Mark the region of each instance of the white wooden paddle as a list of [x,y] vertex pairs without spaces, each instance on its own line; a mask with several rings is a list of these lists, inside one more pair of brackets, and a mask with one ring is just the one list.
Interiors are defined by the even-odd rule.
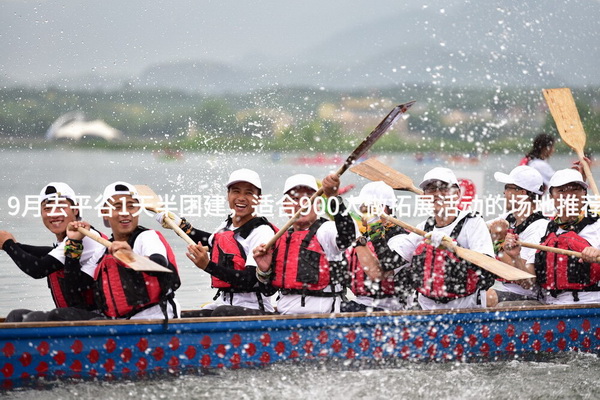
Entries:
[[[121,249],[113,253],[113,256],[125,264],[130,268],[137,271],[156,272],[164,272],[171,273],[174,272],[162,266],[147,258],[137,254],[130,250]],[[107,248],[111,246],[112,242],[84,228],[80,227],[78,229],[79,232],[101,244]]]
[[[369,159],[349,169],[353,172],[372,181],[382,181],[396,190],[407,190],[419,195],[423,194],[422,190],[414,186],[413,182],[411,178],[397,171],[375,159]],[[581,253],[573,252],[575,251],[566,250],[524,242],[520,242],[522,246],[556,253],[580,257]]]
[[[339,177],[358,159],[363,156],[384,133],[392,126],[395,121],[413,105],[415,101],[410,102],[396,106],[360,144],[347,158],[342,166],[336,171],[336,175]],[[272,247],[275,243],[294,223],[300,216],[304,209],[299,209],[290,219],[265,245],[265,249]],[[323,194],[323,188],[321,188],[312,195],[308,204],[312,205],[315,199]]]
[[559,133],[564,142],[575,151],[579,159],[591,188],[595,196],[600,196],[599,192],[589,166],[585,160],[584,149],[586,141],[586,135],[574,100],[570,88],[558,88],[556,89],[544,89],[543,93],[557,127]]
[[[142,201],[141,205],[149,211],[156,213],[160,212],[162,207],[162,202],[159,197],[149,186],[145,185],[134,185]],[[197,245],[166,213],[163,220],[187,243],[191,245]]]
[[[478,266],[502,278],[512,281],[535,278],[535,276],[519,269],[497,260],[494,258],[478,252],[458,246],[452,240],[445,240],[441,243],[448,249],[454,252],[457,256]],[[382,214],[381,218],[394,224],[400,226],[409,231],[424,237],[426,232],[411,225],[386,214]]]
[[382,181],[391,187],[396,190],[407,190],[419,195],[423,194],[422,190],[414,185],[412,179],[376,159],[371,158],[350,168],[351,171],[363,177],[372,181]]
[[[519,241],[519,244],[523,247],[531,248],[533,249],[560,254],[570,256],[581,258],[583,253],[570,250],[551,247],[543,245],[524,242]],[[600,256],[595,260],[600,263]]]

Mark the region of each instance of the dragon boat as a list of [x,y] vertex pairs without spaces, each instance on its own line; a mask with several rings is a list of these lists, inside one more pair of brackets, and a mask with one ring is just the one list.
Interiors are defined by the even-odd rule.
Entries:
[[156,320],[126,320],[20,323],[0,323],[0,373],[3,390],[61,380],[100,380],[133,379],[158,374],[196,373],[219,368],[261,367],[285,361],[302,362],[318,361],[387,363],[396,360],[472,362],[534,357],[565,352],[600,353],[600,304],[580,306],[517,306],[480,310],[420,311],[332,314],[328,315],[260,316],[172,319],[168,321]]

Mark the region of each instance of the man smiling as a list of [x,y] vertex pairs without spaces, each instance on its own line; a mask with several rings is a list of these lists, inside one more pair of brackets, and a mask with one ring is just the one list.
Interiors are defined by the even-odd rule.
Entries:
[[[219,226],[214,234],[195,229],[186,221],[170,214],[180,226],[198,245],[189,246],[187,256],[199,268],[211,274],[212,287],[219,289],[214,302],[204,306],[201,310],[188,313],[186,316],[213,316],[258,314],[273,313],[274,309],[269,298],[275,291],[259,283],[256,277],[256,265],[251,250],[259,244],[267,241],[274,235],[276,228],[265,218],[256,215],[256,209],[261,199],[262,185],[259,175],[254,171],[247,169],[240,169],[231,173],[226,185],[228,204],[233,213]],[[211,256],[209,262],[204,246],[211,247]],[[157,214],[157,219],[167,227],[163,222],[165,213]]]
[[[549,192],[556,210],[556,215],[548,225],[541,243],[547,246],[570,250],[583,253],[581,258],[557,254],[552,252],[540,251],[529,256],[526,263],[520,259],[518,267],[536,275],[536,283],[542,288],[542,301],[548,304],[575,304],[600,303],[600,264],[596,261],[600,254],[600,218],[588,208],[586,198],[588,186],[580,172],[574,169],[564,169],[556,172],[549,181]],[[519,254],[521,247],[516,237],[507,237],[504,246],[506,252]]]
[[[95,286],[96,302],[99,309],[106,317],[113,318],[148,319],[179,317],[179,309],[174,294],[180,283],[175,257],[171,248],[160,232],[144,228],[138,224],[140,210],[139,197],[134,186],[124,182],[114,182],[105,188],[103,196],[103,222],[112,229],[111,246],[105,251],[99,253],[97,257],[98,262],[95,273]],[[174,273],[156,272],[142,272],[131,269],[111,255],[121,249],[129,250],[147,258],[169,269]],[[83,237],[77,230],[77,222],[67,232],[71,240],[78,240]],[[68,260],[77,260],[76,255]]]
[[427,172],[419,186],[431,204],[434,214],[416,227],[427,232],[425,239],[416,233],[402,234],[390,238],[387,245],[411,265],[413,284],[418,293],[418,302],[422,309],[483,308],[487,306],[487,290],[494,282],[492,275],[473,264],[459,258],[453,253],[442,246],[442,240],[456,241],[458,245],[493,257],[493,246],[490,234],[481,215],[457,208],[460,192],[459,184],[454,172],[447,168],[437,167]]
[[[57,309],[74,308],[73,312],[67,314],[54,312],[33,311],[26,309],[19,309],[11,311],[6,317],[6,322],[26,322],[59,319],[66,320],[83,318],[87,311],[95,309],[92,289],[95,264],[91,258],[95,252],[104,248],[100,244],[88,238],[83,239],[86,250],[82,252],[76,263],[72,265],[70,269],[65,269],[65,246],[69,245],[66,233],[68,224],[80,219],[79,211],[76,206],[76,194],[70,186],[62,182],[51,182],[42,189],[39,196],[40,202],[40,213],[44,226],[55,235],[56,241],[54,246],[34,246],[18,243],[11,233],[4,231],[0,231],[0,246],[23,272],[36,279],[47,278],[54,302]],[[67,281],[73,283],[67,286]]]

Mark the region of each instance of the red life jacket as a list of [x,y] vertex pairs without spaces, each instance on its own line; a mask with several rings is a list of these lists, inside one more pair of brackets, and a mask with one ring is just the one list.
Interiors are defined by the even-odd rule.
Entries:
[[526,156],[522,158],[519,163],[518,166],[527,166],[531,160],[532,159],[527,156]]
[[285,294],[298,294],[316,296],[335,296],[336,293],[322,292],[326,287],[332,283],[332,269],[337,267],[336,263],[328,261],[321,245],[316,236],[316,232],[326,220],[320,219],[314,222],[308,230],[298,231],[289,230],[276,242],[273,254],[274,275],[271,285],[282,290]]
[[[246,267],[246,260],[247,256],[241,244],[234,238],[235,234],[239,234],[244,239],[248,237],[253,230],[262,225],[270,225],[275,233],[279,230],[264,217],[255,217],[240,227],[234,230],[222,230],[214,234],[211,250],[211,261],[221,268],[228,268],[243,271]],[[227,289],[232,288],[232,285],[212,275],[212,288]],[[227,292],[240,292],[235,290],[230,290]],[[228,219],[227,227],[232,220]]]
[[[597,291],[600,280],[600,264],[596,263],[579,262],[577,257],[568,256],[539,250],[536,254],[535,260],[536,281],[541,288],[552,291],[554,296],[563,291]],[[585,227],[598,221],[598,216],[586,217],[570,230],[557,235],[558,226],[553,220],[549,224],[545,236],[542,240],[543,245],[580,252],[585,248],[590,246],[589,242],[578,235]]]
[[[63,308],[77,306],[81,307],[81,304],[77,303],[75,304],[70,301],[70,296],[65,296],[64,284],[65,274],[63,269],[52,273],[47,277],[48,283],[56,308]],[[93,288],[88,288],[83,291],[82,296],[87,309],[91,310],[95,309],[94,294]]]
[[[169,266],[175,273],[157,273],[153,274],[131,269],[107,252],[100,261],[95,271],[96,287],[95,294],[97,307],[107,316],[113,318],[128,318],[145,309],[160,304],[165,312],[166,302],[173,299],[175,290],[180,286],[180,281],[174,253],[168,243],[160,232],[155,231],[166,249]],[[139,234],[149,229],[138,226],[128,241],[132,249]]]
[[[64,268],[60,270],[56,271],[47,276],[48,287],[50,288],[51,292],[56,308],[63,308],[75,306],[81,307],[81,303],[71,303],[71,296],[65,296],[65,289],[64,284],[65,275]],[[92,310],[96,309],[94,298],[94,288],[88,288],[81,293],[87,310]],[[106,235],[96,230],[92,226],[91,231],[96,233],[105,239],[109,239]]]
[[[346,250],[346,257],[348,261],[351,280],[351,289],[354,294],[358,296],[366,296],[378,298],[392,297],[396,295],[396,288],[394,280],[394,274],[390,274],[383,280],[378,283],[378,287],[376,289],[366,274],[364,269],[359,260],[355,247],[352,247]],[[373,243],[369,241],[366,246],[376,258],[377,256]]]
[[[443,303],[473,294],[479,289],[487,289],[493,285],[494,279],[490,273],[467,261],[460,259],[452,252],[442,248],[436,248],[424,241],[416,248],[412,261],[412,267],[414,271],[414,286],[417,291],[427,297]],[[449,236],[454,240],[458,237],[463,226],[467,219],[476,217],[480,218],[478,214],[470,213],[459,221]],[[433,230],[435,223],[434,217],[430,217],[427,221],[424,230],[428,232]]]
[[[515,216],[511,213],[507,215],[506,220],[508,221],[509,225],[507,232],[508,233],[519,235],[527,229],[530,225],[538,220],[543,219],[548,219],[541,213],[543,212],[539,211],[529,215],[520,225],[516,226],[516,220]],[[512,282],[500,277],[496,277],[495,279],[502,282]],[[500,260],[499,256],[495,257]]]

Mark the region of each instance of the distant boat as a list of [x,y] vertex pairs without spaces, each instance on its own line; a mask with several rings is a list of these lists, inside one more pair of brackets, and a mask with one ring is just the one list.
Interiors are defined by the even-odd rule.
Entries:
[[452,154],[446,157],[446,161],[452,163],[458,163],[477,164],[480,162],[480,158],[475,154]]
[[[292,160],[294,164],[313,165],[342,165],[346,160],[347,156],[343,156],[338,154],[332,155],[328,155],[324,153],[318,153],[313,156],[301,156],[297,157]],[[360,158],[354,161],[355,163],[359,163],[370,157],[367,153]]]
[[86,120],[85,113],[78,111],[74,111],[62,115],[51,125],[47,131],[45,136],[47,140],[66,139],[70,139],[78,141],[85,137],[97,137],[102,138],[108,141],[118,140],[123,138],[122,132],[112,127],[105,122],[99,119],[90,121]]
[[153,155],[158,159],[165,161],[174,161],[181,160],[185,157],[184,156],[183,152],[180,150],[171,149],[167,148],[163,148],[163,149],[153,151]]
[[318,153],[313,156],[302,156],[294,158],[293,161],[295,164],[312,165],[336,165],[341,164],[346,160],[342,156],[338,155],[329,156],[323,153]]

